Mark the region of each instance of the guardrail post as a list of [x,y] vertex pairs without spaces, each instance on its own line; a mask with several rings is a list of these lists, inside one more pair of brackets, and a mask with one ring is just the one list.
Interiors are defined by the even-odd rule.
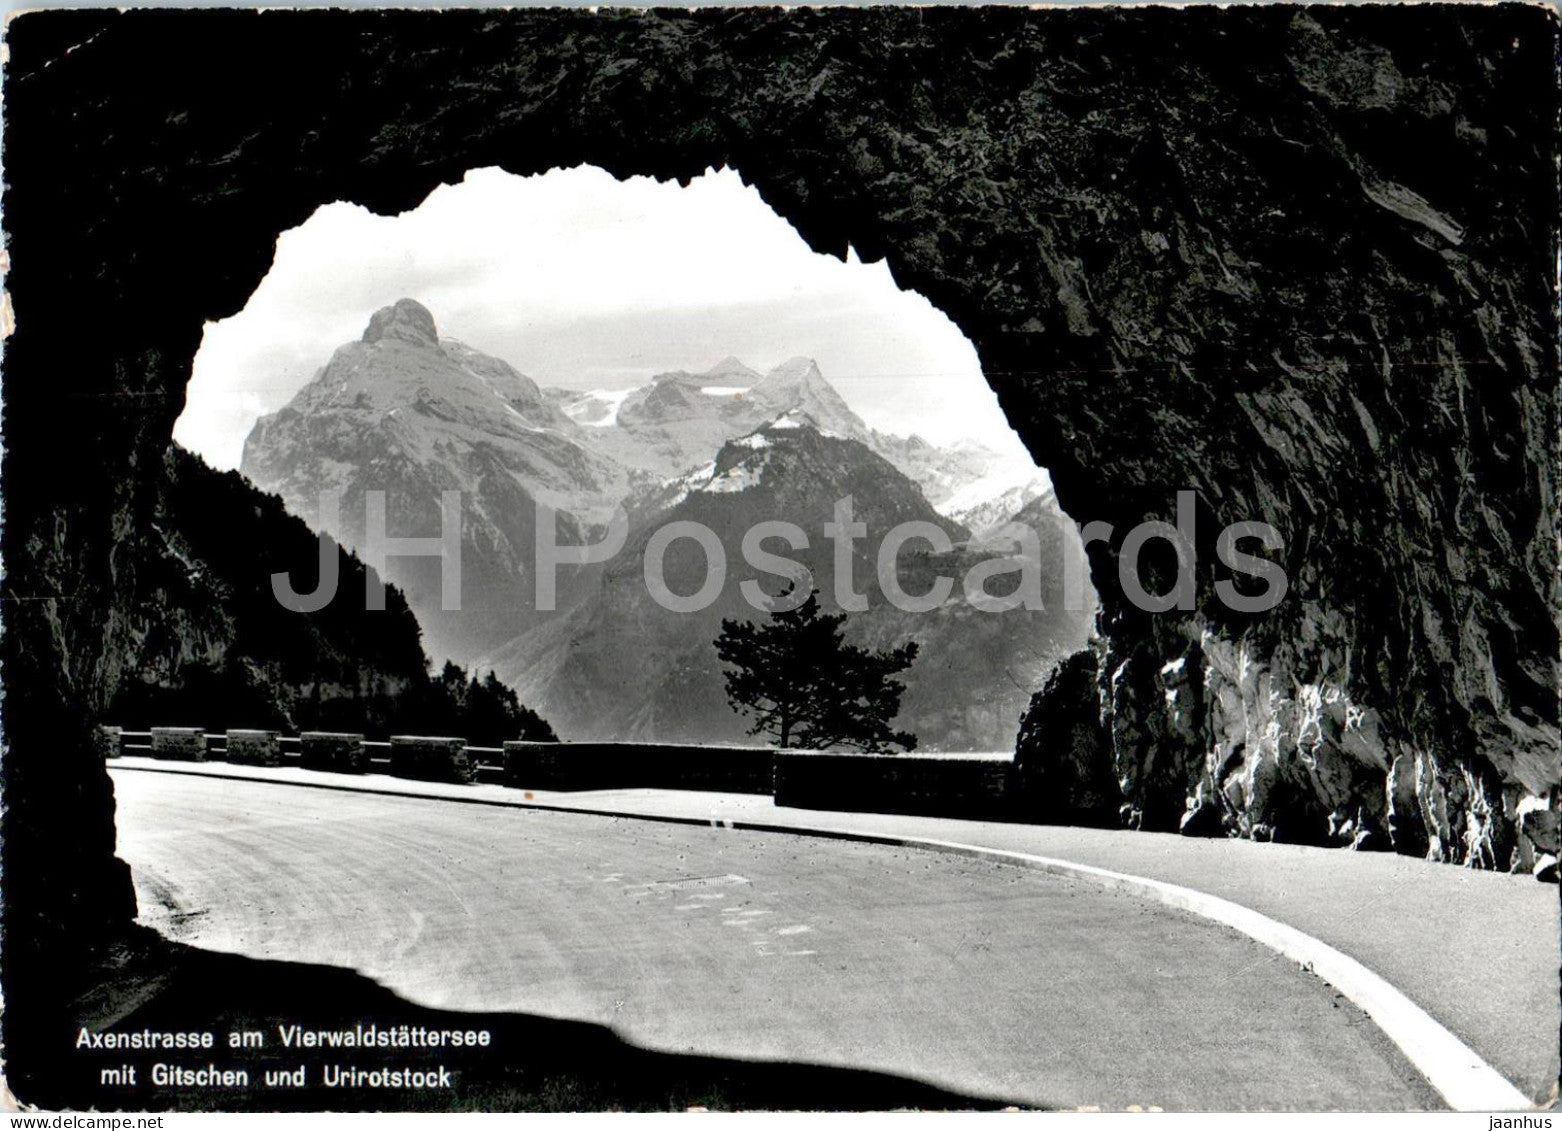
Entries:
[[115,726],[99,725],[94,730],[94,739],[99,752],[105,759],[120,757],[123,753],[123,731],[121,727]]
[[346,773],[365,773],[369,766],[369,754],[362,734],[341,732],[303,732],[300,736],[301,762],[305,768]]
[[283,760],[279,731],[255,729],[229,729],[226,733],[226,758],[230,763],[250,765],[271,766],[283,765]]
[[205,730],[200,727],[152,727],[150,731],[151,756],[155,758],[190,761],[205,761],[207,757],[207,746]]

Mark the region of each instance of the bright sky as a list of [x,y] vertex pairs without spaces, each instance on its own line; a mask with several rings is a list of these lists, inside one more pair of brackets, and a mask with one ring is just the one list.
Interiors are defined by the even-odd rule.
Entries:
[[671,369],[703,370],[731,354],[762,370],[796,354],[810,356],[858,414],[873,427],[945,441],[970,436],[1006,452],[1022,452],[982,377],[974,350],[952,322],[918,294],[897,289],[886,266],[818,255],[731,170],[709,171],[686,187],[639,177],[620,182],[601,169],[587,166],[523,178],[493,168],[470,171],[462,184],[441,186],[413,211],[387,218],[343,202],[322,206],[306,223],[279,236],[273,267],[241,313],[207,327],[174,438],[219,468],[237,467],[245,438],[259,415],[279,409],[323,366],[337,346],[359,337],[373,311],[402,297],[415,298],[432,311],[441,333],[505,360],[541,384],[583,389],[623,389]]

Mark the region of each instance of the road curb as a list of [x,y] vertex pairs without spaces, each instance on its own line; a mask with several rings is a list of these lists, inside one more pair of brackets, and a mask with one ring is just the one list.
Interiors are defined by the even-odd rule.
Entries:
[[213,772],[192,767],[117,765],[114,769],[330,790],[384,796],[649,821],[669,824],[785,834],[930,850],[1093,881],[1108,888],[1134,894],[1221,924],[1285,956],[1332,986],[1364,1012],[1455,1111],[1533,1111],[1535,1103],[1438,1021],[1381,976],[1339,950],[1299,930],[1232,901],[1180,885],[1060,859],[940,839],[738,819],[656,814],[545,802],[411,793],[359,784],[284,780],[252,773]]

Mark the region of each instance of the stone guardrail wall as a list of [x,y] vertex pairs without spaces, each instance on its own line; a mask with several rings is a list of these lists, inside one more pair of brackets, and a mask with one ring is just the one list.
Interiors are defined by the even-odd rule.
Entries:
[[1000,755],[903,755],[776,752],[774,795],[776,805],[802,808],[1000,820],[1017,820],[1019,815],[1013,784],[1013,759]]
[[761,794],[772,794],[776,751],[770,748],[620,743],[545,743],[512,741],[504,743],[504,781],[518,787],[568,791],[604,788],[661,788]]
[[257,728],[205,734],[200,728],[159,727],[145,733],[100,726],[96,739],[107,758],[129,753],[176,760],[219,760],[259,766],[299,765],[307,769],[344,773],[382,772],[409,779],[461,783],[498,780],[513,788],[561,791],[640,788],[684,789],[774,796],[776,804],[801,808],[1008,820],[1022,819],[1011,758],[1001,754],[933,755],[880,755],[783,751],[772,748],[666,744],[505,742],[502,749],[471,746],[459,737],[393,735],[389,742],[369,741],[361,733],[307,732],[295,737]]

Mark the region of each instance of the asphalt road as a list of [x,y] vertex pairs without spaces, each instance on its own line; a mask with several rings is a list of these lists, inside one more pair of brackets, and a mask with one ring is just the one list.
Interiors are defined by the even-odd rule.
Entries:
[[1473,870],[1385,853],[1137,832],[779,807],[765,796],[675,790],[619,789],[567,792],[521,790],[497,784],[440,785],[373,774],[347,776],[287,767],[260,770],[223,763],[182,763],[127,757],[114,762],[115,772],[139,770],[294,782],[328,789],[443,797],[491,805],[556,808],[717,824],[756,822],[770,829],[793,827],[955,841],[1051,857],[1191,887],[1235,902],[1297,928],[1361,961],[1422,1007],[1538,1103],[1547,1103],[1558,1082],[1558,1030],[1562,1020],[1558,975],[1559,922],[1556,887],[1525,876]]
[[878,1069],[975,1095],[1040,1106],[1405,1109],[1437,1106],[1436,1098],[1364,1015],[1315,978],[1252,941],[1181,913],[1078,881],[930,852],[796,837],[158,774],[116,773],[120,854],[133,867],[144,921],[180,942],[249,956],[354,967],[417,1004],[450,1009],[522,1012],[605,1024],[645,1048]]

